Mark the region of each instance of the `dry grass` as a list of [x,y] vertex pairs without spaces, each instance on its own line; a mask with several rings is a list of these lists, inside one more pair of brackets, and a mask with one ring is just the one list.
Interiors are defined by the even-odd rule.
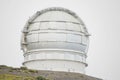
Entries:
[[[0,68],[0,75],[5,75],[3,74],[7,75],[5,74],[11,75],[24,77],[28,77],[29,78],[29,77],[34,78],[40,76],[42,76],[50,80],[103,80],[98,78],[93,77],[83,74],[78,73],[64,72],[53,71],[49,71],[39,70],[40,71],[28,69],[24,67],[19,68],[15,68],[4,66],[6,65],[1,65]],[[23,79],[16,79],[19,80],[25,80]],[[33,80],[35,79],[27,79],[29,80]],[[4,80],[5,79],[0,79],[0,80]],[[8,79],[6,80],[10,80],[12,79]]]

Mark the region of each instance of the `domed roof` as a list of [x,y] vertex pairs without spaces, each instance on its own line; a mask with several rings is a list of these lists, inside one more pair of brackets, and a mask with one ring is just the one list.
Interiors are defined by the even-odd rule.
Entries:
[[52,48],[57,49],[66,49],[79,51],[83,52],[87,53],[86,52],[88,45],[88,37],[89,35],[85,26],[82,20],[73,12],[67,9],[56,7],[52,8],[50,8],[39,11],[32,16],[28,21],[25,26],[23,32],[22,43],[22,49],[25,51],[40,49],[48,49]]
[[[46,27],[44,26],[49,25],[49,29],[62,29],[66,30],[79,31],[85,33],[87,35],[89,35],[85,26],[82,20],[73,12],[67,9],[62,8],[58,7],[51,7],[53,8],[49,8],[36,12],[36,14],[35,14],[30,18],[25,26],[26,29],[30,24],[30,23],[34,23],[41,22],[41,30],[42,29],[46,29]],[[33,26],[32,24],[29,28],[29,30],[36,30],[34,29],[36,28],[32,29],[34,28],[31,29],[31,26]],[[63,24],[58,22],[62,22],[67,24],[63,26]],[[42,22],[47,22],[45,23],[43,23],[42,25]],[[60,25],[58,26],[54,27],[56,26],[54,25]],[[50,23],[47,23],[48,21]],[[36,25],[38,24],[33,24]]]
[[37,12],[38,15],[35,15],[38,17],[33,20],[34,21],[64,21],[69,22],[67,21],[74,22],[82,24],[84,23],[80,20],[82,19],[78,19],[80,18],[76,16],[76,14],[66,9],[60,8],[50,8],[40,11]]

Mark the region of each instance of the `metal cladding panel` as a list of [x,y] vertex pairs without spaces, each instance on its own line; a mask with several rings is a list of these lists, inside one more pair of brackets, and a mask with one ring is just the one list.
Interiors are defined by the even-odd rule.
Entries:
[[[82,37],[81,35],[74,35],[74,34],[64,34],[64,33],[39,33],[39,34],[31,34],[31,35],[28,35],[26,36],[27,41],[29,43],[29,42],[37,42],[38,40],[40,43],[41,41],[66,41],[66,42],[82,43],[82,40],[83,40],[83,43],[85,43],[86,44],[87,40],[86,39],[87,39],[86,37]],[[83,38],[83,39],[82,39]]]
[[32,22],[29,27],[28,30],[28,31],[41,30],[50,29],[63,30],[76,31],[80,31],[78,32],[82,31],[80,32],[85,32],[83,25],[82,25],[79,23],[70,22],[62,21],[39,21],[37,22]]
[[[28,50],[42,49],[67,49],[74,50],[78,51],[85,52],[86,46],[84,45],[72,43],[60,42],[40,42],[38,43],[32,43],[27,45]],[[72,46],[71,47],[71,45],[72,45]]]
[[37,17],[34,21],[34,22],[39,21],[67,21],[78,22],[79,24],[79,21],[69,14],[65,12],[61,11],[50,11],[48,12],[47,12]]
[[68,49],[75,50],[79,51],[86,52],[87,42],[87,37],[79,35],[72,34],[60,33],[41,33],[37,34],[37,33],[35,34],[27,35],[26,39],[27,43],[27,46],[28,50],[38,49],[42,49],[46,48],[44,49],[50,48],[48,49],[52,48],[53,50],[53,48],[57,49],[55,48],[60,49]]

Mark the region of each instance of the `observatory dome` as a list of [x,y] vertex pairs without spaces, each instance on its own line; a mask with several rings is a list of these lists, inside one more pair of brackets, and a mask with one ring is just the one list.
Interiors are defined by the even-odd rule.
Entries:
[[86,61],[86,55],[88,46],[89,36],[89,35],[85,26],[82,20],[73,12],[67,9],[56,7],[52,8],[50,8],[39,11],[32,16],[27,22],[24,28],[23,33],[21,44],[24,52],[24,56],[25,60],[23,64],[25,66],[31,69],[44,70],[63,71],[79,72],[84,73],[84,69],[86,66],[87,65],[85,59]]

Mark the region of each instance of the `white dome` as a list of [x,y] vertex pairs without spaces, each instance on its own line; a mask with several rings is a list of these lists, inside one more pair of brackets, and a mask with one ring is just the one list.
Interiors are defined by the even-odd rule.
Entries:
[[[41,63],[41,60],[56,60],[58,61],[65,60],[64,63],[66,60],[79,62],[85,65],[86,65],[86,62],[85,62],[88,45],[88,37],[89,35],[85,26],[80,18],[73,12],[72,12],[69,10],[61,8],[49,8],[41,11],[39,11],[28,20],[23,31],[22,43],[22,48],[25,54],[24,54],[26,61],[25,59],[24,65],[28,66],[27,67],[31,66],[30,68],[38,69],[42,69],[44,67],[40,68],[37,68],[37,64],[36,66],[30,65],[34,63],[30,63],[37,60],[36,64]],[[37,54],[41,54],[39,55],[42,56],[49,56],[47,57],[35,57],[35,56],[39,56]],[[45,63],[50,63],[55,62],[53,61],[51,62],[47,62]],[[57,56],[54,55],[58,55],[62,57],[61,58]],[[32,55],[32,57],[31,58],[27,56],[31,56]],[[68,56],[68,58],[65,58],[65,56]],[[63,62],[62,66],[64,64]],[[50,65],[49,68],[51,68]],[[37,53],[36,55],[36,51]],[[33,57],[33,53],[34,55]],[[59,68],[58,66],[57,68]],[[75,69],[74,67],[73,69]],[[64,69],[63,71],[65,71]],[[54,57],[51,57],[52,56]]]

